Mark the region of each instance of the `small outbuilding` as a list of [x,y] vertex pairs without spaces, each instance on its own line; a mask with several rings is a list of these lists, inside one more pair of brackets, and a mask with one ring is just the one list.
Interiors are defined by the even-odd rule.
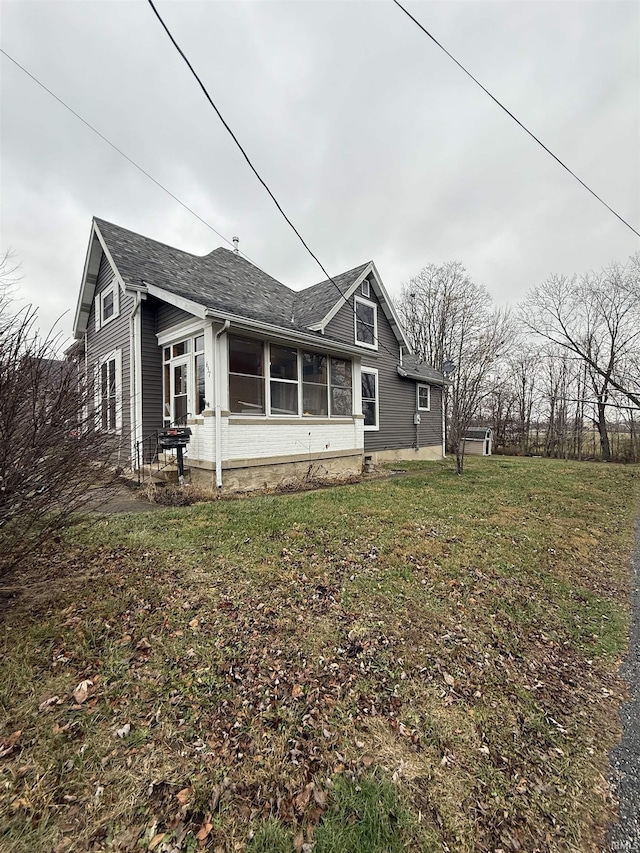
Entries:
[[492,453],[493,431],[490,427],[472,427],[467,430],[465,436],[465,454],[472,455],[490,456]]

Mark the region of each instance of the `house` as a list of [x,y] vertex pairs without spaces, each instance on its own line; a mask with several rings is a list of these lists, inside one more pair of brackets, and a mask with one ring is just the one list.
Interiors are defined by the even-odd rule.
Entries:
[[187,462],[193,482],[225,489],[249,488],[305,477],[329,479],[361,472],[365,453],[375,462],[397,458],[437,459],[443,457],[442,374],[416,361],[411,352],[395,311],[372,261],[296,293],[234,251],[220,248],[198,257],[97,218],[93,220],[74,324],[74,335],[81,343],[81,360],[95,384],[95,409],[100,428],[118,438],[134,468],[161,428],[186,423],[192,431]]
[[488,456],[492,455],[493,431],[490,427],[472,427],[467,429],[464,439],[464,452],[468,455],[475,455]]

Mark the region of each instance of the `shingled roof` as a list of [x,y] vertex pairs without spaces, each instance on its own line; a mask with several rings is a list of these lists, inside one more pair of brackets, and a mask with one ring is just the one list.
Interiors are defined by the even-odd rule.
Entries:
[[369,262],[298,292],[293,290],[267,274],[236,252],[220,247],[205,256],[198,256],[172,247],[96,217],[95,222],[117,268],[125,283],[133,285],[150,284],[208,308],[287,328],[308,331],[308,327],[321,322],[341,298],[340,293],[346,293],[349,287],[365,270]]
[[209,308],[288,328],[303,328],[299,323],[293,324],[295,292],[264,272],[234,251],[218,248],[204,256],[197,256],[164,244],[100,219],[95,218],[95,222],[125,283],[135,285],[152,284],[178,296]]
[[405,354],[402,366],[398,366],[397,371],[402,377],[424,382],[429,384],[444,385],[451,385],[450,381],[444,378],[443,374],[434,368],[424,363],[420,362],[418,358],[411,354]]
[[341,294],[345,295],[351,285],[365,270],[369,266],[368,262],[339,275],[334,276],[332,280],[326,280],[305,289],[297,293],[295,303],[296,320],[307,325],[312,325],[321,321],[342,298]]

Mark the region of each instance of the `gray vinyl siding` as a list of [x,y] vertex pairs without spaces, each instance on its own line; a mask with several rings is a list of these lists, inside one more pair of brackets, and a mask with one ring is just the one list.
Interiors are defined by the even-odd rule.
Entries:
[[[116,349],[121,350],[121,375],[122,435],[127,441],[122,445],[121,452],[125,452],[128,458],[130,450],[129,440],[131,425],[130,404],[130,317],[134,300],[120,289],[119,300],[119,315],[110,321],[97,331],[95,327],[95,299],[90,311],[87,329],[87,356],[90,373],[95,379],[95,371],[98,363]],[[95,293],[96,297],[111,284],[114,275],[107,258],[103,255],[99,268]]]
[[163,425],[163,416],[162,349],[158,344],[156,335],[157,329],[157,319],[159,308],[164,305],[157,300],[150,297],[141,304],[141,351],[143,395],[142,400],[142,431],[143,439],[161,429]]
[[177,324],[196,319],[193,315],[166,302],[158,302],[156,326],[156,332],[162,332]]
[[[365,451],[395,450],[414,447],[416,443],[416,427],[412,421],[417,410],[416,381],[401,378],[397,372],[399,361],[399,344],[373,290],[369,301],[377,303],[378,351],[362,348],[362,368],[375,368],[378,372],[378,393],[379,429],[375,431],[365,430]],[[440,445],[442,441],[441,390],[438,386],[431,386],[430,412],[422,412],[418,435],[419,446]],[[325,329],[325,334],[351,344],[355,344],[354,309],[352,296],[348,305],[344,304]]]

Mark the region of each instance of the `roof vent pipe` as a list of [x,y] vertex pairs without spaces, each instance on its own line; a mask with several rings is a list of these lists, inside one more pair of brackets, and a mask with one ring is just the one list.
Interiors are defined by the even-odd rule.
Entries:
[[234,251],[235,253],[239,253],[239,239],[236,235],[232,239],[234,246]]

